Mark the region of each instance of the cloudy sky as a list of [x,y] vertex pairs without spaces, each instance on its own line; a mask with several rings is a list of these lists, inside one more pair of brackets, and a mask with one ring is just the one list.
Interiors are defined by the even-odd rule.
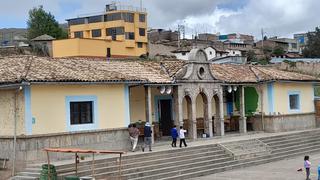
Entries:
[[[224,33],[245,33],[254,35],[260,38],[261,34],[261,28],[263,28],[267,36],[279,36],[292,37],[292,33],[304,32],[312,30],[317,26],[320,26],[320,19],[318,16],[320,5],[320,0],[142,0],[143,6],[147,8],[149,21],[149,27],[156,28],[169,28],[175,30],[178,24],[184,24],[186,27],[186,34],[192,34],[206,32],[226,34]],[[79,15],[98,12],[102,12],[106,3],[111,2],[111,0],[9,0],[1,0],[0,13],[0,28],[19,27],[26,27],[26,20],[28,16],[28,10],[36,6],[43,5],[45,9],[53,14],[59,22],[63,23],[65,19],[75,17]],[[132,4],[136,6],[140,6],[140,0],[116,0],[122,4]]]

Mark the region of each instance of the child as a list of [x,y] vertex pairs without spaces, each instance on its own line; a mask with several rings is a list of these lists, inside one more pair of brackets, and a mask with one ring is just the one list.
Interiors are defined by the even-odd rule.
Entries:
[[176,143],[178,135],[177,128],[176,130],[176,126],[175,124],[171,130],[172,142],[171,146],[172,144],[172,147],[176,147]]
[[309,160],[309,156],[305,156],[304,159],[304,167],[306,170],[306,180],[310,180],[309,175],[310,177],[310,168],[311,164]]
[[185,140],[185,134],[183,134],[187,132],[188,131],[184,130],[182,126],[180,126],[179,139],[180,137],[180,149],[182,147],[182,143],[184,143],[184,146],[187,147],[186,141]]

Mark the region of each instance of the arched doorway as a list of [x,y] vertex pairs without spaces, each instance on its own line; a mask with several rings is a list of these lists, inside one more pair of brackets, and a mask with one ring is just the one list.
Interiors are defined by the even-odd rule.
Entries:
[[192,107],[192,102],[191,97],[187,95],[187,96],[184,97],[182,102],[183,110],[183,128],[187,130],[186,137],[191,138],[192,138]]
[[[220,99],[218,95],[219,94],[215,94],[212,98],[212,115],[213,123],[212,121],[213,127],[213,131],[215,135],[223,136],[225,132],[224,127],[224,112],[221,110],[223,110],[223,101],[222,96]],[[222,102],[220,102],[221,100]]]
[[196,119],[197,135],[198,139],[200,137],[205,137],[210,136],[209,129],[209,125],[208,112],[209,114],[208,107],[208,99],[206,95],[202,92],[198,94],[198,95],[196,98]]

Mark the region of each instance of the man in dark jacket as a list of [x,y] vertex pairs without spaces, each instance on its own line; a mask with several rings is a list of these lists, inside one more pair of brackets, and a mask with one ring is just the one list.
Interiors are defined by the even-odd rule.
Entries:
[[172,147],[176,147],[176,143],[178,135],[178,132],[176,128],[176,125],[173,125],[175,126],[171,129],[172,143]]
[[148,121],[145,125],[144,130],[144,147],[143,145],[142,150],[143,152],[145,148],[148,144],[149,148],[149,151],[152,151],[151,147],[152,141],[152,131],[150,125],[150,124]]

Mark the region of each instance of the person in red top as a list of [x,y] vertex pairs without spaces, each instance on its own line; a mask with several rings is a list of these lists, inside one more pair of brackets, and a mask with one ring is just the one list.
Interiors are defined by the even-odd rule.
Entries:
[[129,129],[128,129],[131,142],[132,148],[132,152],[134,152],[136,147],[138,143],[138,140],[140,133],[139,129],[136,126],[136,124],[133,124],[129,126]]

